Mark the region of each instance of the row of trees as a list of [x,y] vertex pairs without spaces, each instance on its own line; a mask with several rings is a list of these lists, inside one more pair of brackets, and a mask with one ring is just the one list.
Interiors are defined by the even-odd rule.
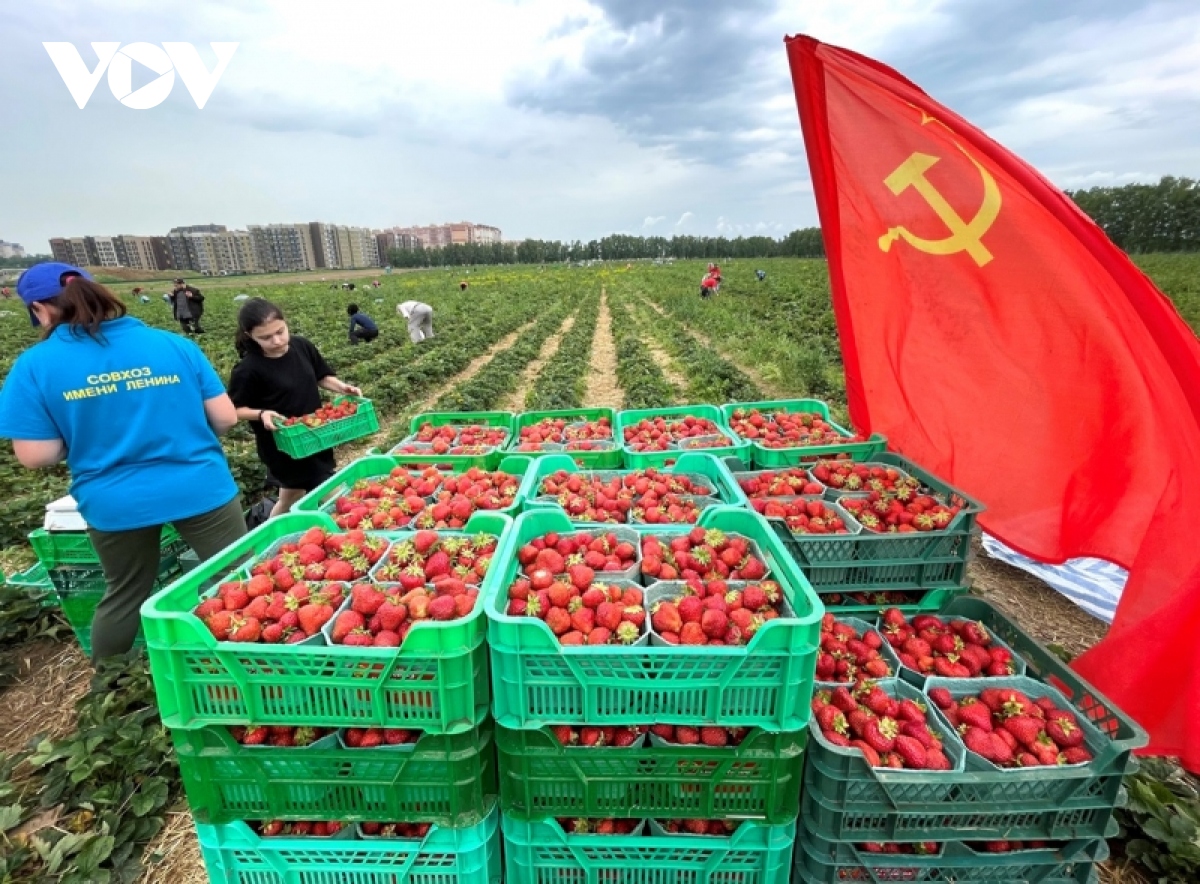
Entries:
[[1131,253],[1192,251],[1200,250],[1200,181],[1167,176],[1155,184],[1131,184],[1118,187],[1099,187],[1067,192],[1079,207],[1091,217],[1120,248]]
[[675,236],[670,238],[658,236],[649,237],[615,234],[597,240],[565,242],[529,239],[516,243],[476,244],[457,244],[440,248],[392,249],[387,257],[394,267],[415,267],[559,262],[597,260],[626,260],[662,258],[707,259],[785,257],[823,257],[823,244],[819,228],[795,230],[782,239],[763,236],[729,238],[718,237]]

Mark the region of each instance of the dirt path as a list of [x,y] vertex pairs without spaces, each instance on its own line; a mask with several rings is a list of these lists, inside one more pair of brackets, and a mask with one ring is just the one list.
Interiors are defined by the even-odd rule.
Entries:
[[617,379],[616,369],[617,363],[614,337],[612,331],[612,317],[608,304],[606,290],[602,288],[600,306],[590,353],[590,361],[583,403],[584,407],[606,407],[619,410],[622,406],[623,394]]
[[[781,387],[764,378],[756,369],[731,356],[728,352],[706,335],[693,326],[686,326],[686,330],[703,344],[743,373],[770,399],[784,399],[793,398]],[[645,304],[662,316],[671,318],[664,308],[650,300],[644,299]]]
[[544,366],[558,351],[563,338],[574,326],[576,314],[572,314],[566,318],[558,331],[546,339],[537,357],[524,370],[516,388],[499,407],[499,410],[517,413],[525,411],[525,403],[528,392]]
[[520,335],[532,328],[536,321],[530,321],[496,343],[469,363],[463,370],[442,384],[409,408],[400,410],[380,420],[380,430],[373,435],[337,448],[338,462],[344,465],[364,456],[369,449],[385,442],[401,421],[407,421],[413,415],[426,411],[447,392],[459,384],[471,378],[485,365],[499,353],[513,346]]
[[3,693],[3,704],[10,712],[0,730],[0,753],[10,753],[21,749],[31,737],[43,733],[53,738],[60,738],[76,729],[75,703],[88,691],[93,669],[75,641],[40,640],[25,644],[5,654],[16,670],[14,681]]

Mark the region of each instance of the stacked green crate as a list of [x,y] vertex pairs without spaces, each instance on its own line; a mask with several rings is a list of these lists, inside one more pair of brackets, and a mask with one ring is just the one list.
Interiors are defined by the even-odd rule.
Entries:
[[582,408],[576,409],[522,413],[516,416],[513,428],[513,437],[509,444],[509,451],[538,457],[558,453],[571,457],[579,466],[596,469],[619,469],[624,461],[621,443],[614,438],[616,412],[609,408]]
[[[929,709],[930,721],[953,765],[950,771],[871,768],[860,750],[833,745],[812,723],[796,855],[796,883],[815,884],[845,880],[932,880],[952,870],[956,881],[1035,881],[1086,884],[1095,878],[1094,864],[1108,856],[1105,839],[1116,834],[1114,810],[1126,801],[1121,779],[1136,767],[1132,752],[1146,742],[1146,735],[1125,715],[991,605],[979,599],[964,597],[951,602],[937,617],[973,619],[1013,652],[1019,676],[965,679],[926,678],[904,667],[900,678],[881,683],[890,694],[921,700]],[[1017,689],[1032,700],[1047,699],[1079,720],[1090,761],[1051,766],[999,767],[967,750],[951,724],[928,697],[935,688],[945,688],[954,699],[976,695],[985,688]]]
[[[508,588],[518,572],[517,553],[525,544],[550,532],[563,536],[611,531],[613,526],[573,524],[560,509],[547,505],[521,514],[497,563],[501,582],[487,603],[507,881],[619,881],[640,884],[735,880],[744,884],[785,884],[789,877],[807,735],[805,731],[822,606],[766,522],[744,508],[718,505],[701,510],[698,528],[748,538],[782,588],[789,615],[766,622],[746,646],[672,646],[643,639],[628,646],[562,646],[542,619],[507,614]],[[564,728],[646,728],[651,725],[748,730],[735,746],[682,745],[650,732],[628,745],[573,745],[563,742]],[[672,820],[723,821],[723,833],[698,835],[669,831]],[[640,540],[647,535],[679,536],[696,525],[625,526]],[[636,827],[626,834],[581,833],[600,820]],[[572,469],[568,458],[542,458],[534,470]],[[635,566],[625,577],[642,585],[652,582]]]
[[[490,717],[483,602],[495,589],[493,577],[484,577],[476,606],[464,617],[443,622],[425,621],[414,627],[399,648],[333,645],[326,631],[298,645],[219,642],[192,611],[217,583],[246,577],[253,565],[315,526],[333,534],[339,530],[327,512],[294,513],[270,521],[149,600],[142,609],[151,667],[163,719],[171,731],[209,875],[213,882],[308,880],[330,875],[383,884],[495,884],[499,879],[499,838],[494,730]],[[503,543],[512,523],[508,514],[476,512],[461,532],[438,532],[442,537],[494,535]],[[337,824],[337,834],[321,836],[291,832],[310,823]],[[390,545],[410,541],[413,531],[372,532]],[[339,480],[352,485],[363,466],[350,465]]]

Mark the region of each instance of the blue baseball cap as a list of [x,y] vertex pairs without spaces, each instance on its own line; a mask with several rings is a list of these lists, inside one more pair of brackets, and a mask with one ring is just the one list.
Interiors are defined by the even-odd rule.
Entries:
[[[68,276],[76,275],[91,280],[91,275],[81,268],[61,262],[44,262],[28,268],[17,280],[17,294],[28,307],[34,303],[52,299],[61,294]],[[40,324],[30,308],[31,323],[35,326]]]

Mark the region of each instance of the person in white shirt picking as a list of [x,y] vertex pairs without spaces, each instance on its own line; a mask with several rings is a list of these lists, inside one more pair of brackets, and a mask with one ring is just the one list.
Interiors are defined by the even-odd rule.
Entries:
[[410,338],[414,344],[433,338],[432,319],[434,310],[428,305],[418,301],[407,301],[398,305],[397,312],[406,319]]

